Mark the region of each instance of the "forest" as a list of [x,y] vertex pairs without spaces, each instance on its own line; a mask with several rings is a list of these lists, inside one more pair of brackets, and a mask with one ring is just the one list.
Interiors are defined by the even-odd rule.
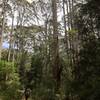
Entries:
[[0,0],[0,100],[100,100],[100,0]]

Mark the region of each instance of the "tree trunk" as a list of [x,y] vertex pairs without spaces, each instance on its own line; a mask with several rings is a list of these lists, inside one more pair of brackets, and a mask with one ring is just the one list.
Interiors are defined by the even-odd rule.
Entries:
[[2,46],[3,36],[5,24],[5,6],[7,1],[5,0],[3,0],[2,9],[2,17],[3,15],[2,22],[1,30],[0,37],[0,59],[1,61],[2,51]]
[[12,36],[14,24],[14,15],[12,15],[12,23],[10,36],[9,48],[8,57],[8,61],[11,61],[11,52],[13,48],[14,50],[13,46],[13,43]]
[[53,21],[53,41],[52,48],[53,46],[52,51],[52,60],[53,74],[54,79],[55,83],[55,89],[57,92],[60,86],[61,75],[60,74],[62,73],[59,73],[60,71],[59,57],[59,50],[58,37],[58,29],[57,16],[57,0],[52,0],[52,7],[53,19],[52,23]]

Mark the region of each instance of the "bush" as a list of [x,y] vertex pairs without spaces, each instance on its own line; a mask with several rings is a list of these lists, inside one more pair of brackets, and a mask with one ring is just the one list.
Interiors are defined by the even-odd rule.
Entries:
[[18,94],[18,89],[20,88],[19,77],[18,73],[17,72],[16,66],[13,64],[15,63],[3,61],[0,61],[0,98],[2,98],[4,100],[19,100],[20,96],[21,97],[19,92]]

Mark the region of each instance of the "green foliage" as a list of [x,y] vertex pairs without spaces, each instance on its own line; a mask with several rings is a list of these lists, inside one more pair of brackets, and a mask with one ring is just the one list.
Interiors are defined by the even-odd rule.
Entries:
[[32,58],[31,68],[30,73],[31,83],[33,83],[33,87],[39,87],[37,86],[41,83],[42,73],[42,69],[43,65],[42,64],[42,60],[40,56],[38,55],[34,56]]
[[73,36],[77,34],[75,33],[78,33],[78,30],[72,29],[68,31],[69,35]]
[[41,55],[37,53],[36,55],[33,55],[31,64],[31,68],[29,72],[27,74],[27,87],[31,89],[32,91],[31,95],[33,99],[38,100],[56,100],[54,99],[55,97],[53,85],[55,85],[53,83],[53,79],[50,78],[49,75],[47,77],[46,75],[44,79],[43,76],[43,64]]
[[8,50],[4,50],[6,49],[2,50],[2,60],[6,60],[7,62],[8,58],[7,60],[8,56]]
[[80,51],[80,55],[79,53],[80,59],[77,64],[74,71],[75,73],[75,80],[73,84],[74,89],[78,95],[79,95],[81,100],[99,100],[100,96],[99,97],[100,93],[100,85],[99,87],[100,81],[100,76],[99,78],[100,74],[100,40],[96,38],[94,37],[96,36],[92,36],[83,44],[83,48]]
[[16,65],[15,67],[14,64],[15,63],[3,61],[0,61],[0,98],[2,98],[4,100],[10,100],[14,99],[15,100],[19,100],[20,96],[18,92],[19,87],[20,89],[19,77],[17,73]]

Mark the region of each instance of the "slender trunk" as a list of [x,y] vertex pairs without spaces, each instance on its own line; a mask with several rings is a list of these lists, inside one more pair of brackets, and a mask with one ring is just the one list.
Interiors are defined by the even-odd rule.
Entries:
[[5,0],[4,0],[2,6],[2,17],[3,15],[2,22],[1,30],[0,37],[0,59],[1,61],[2,53],[2,44],[4,31],[5,23],[5,6],[7,1]]
[[[63,0],[63,12],[64,20],[64,24],[65,36],[65,41],[67,53],[68,55],[69,43],[69,38],[68,31],[69,27],[68,29],[66,28],[70,26],[68,24],[67,26],[66,19],[65,6],[65,0]],[[67,13],[68,15],[68,12]],[[69,23],[69,22],[68,21],[68,23]]]
[[15,62],[15,52],[16,54],[15,47],[15,42],[14,40],[13,47],[13,55],[12,62]]
[[69,18],[70,20],[69,16],[70,18],[69,13],[69,5],[68,0],[66,0],[66,7],[67,17],[67,21],[68,25],[67,26],[69,31],[70,29],[70,22]]
[[45,28],[45,43],[46,47],[45,48],[45,53],[44,51],[45,55],[45,72],[44,70],[46,77],[48,72],[47,70],[48,68],[47,69],[48,63],[48,34],[47,36],[48,32],[48,19],[46,17]]
[[65,15],[66,17],[65,10],[64,0],[63,1],[63,14],[64,20],[64,24],[65,36],[66,47],[68,48],[68,44],[67,40],[68,36],[67,31],[66,25],[67,27],[66,23],[66,19]]
[[72,13],[72,7],[71,0],[68,0],[69,10],[70,23],[70,28],[72,29],[73,28],[73,24]]
[[9,50],[8,57],[8,61],[11,61],[11,54],[13,47],[12,48],[13,44],[12,41],[13,43],[12,36],[14,24],[14,15],[12,15],[12,24],[11,28],[10,37]]
[[53,46],[52,51],[52,60],[53,74],[54,79],[55,83],[55,92],[57,92],[59,90],[61,78],[60,66],[59,61],[59,50],[58,37],[58,29],[57,16],[57,0],[52,0],[52,6],[53,20],[53,41],[52,48]]

